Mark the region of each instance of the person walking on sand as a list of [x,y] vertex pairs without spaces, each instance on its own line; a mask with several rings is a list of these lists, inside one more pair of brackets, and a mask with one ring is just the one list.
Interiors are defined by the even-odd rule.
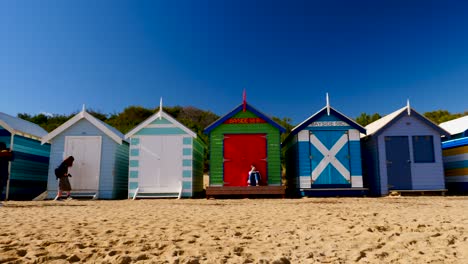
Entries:
[[248,186],[259,186],[260,184],[261,177],[259,171],[257,171],[254,165],[251,165],[251,169],[248,174],[248,181],[247,179]]
[[68,168],[72,166],[73,165],[74,157],[72,156],[68,156],[60,165],[60,166],[55,169],[55,174],[59,182],[59,186],[57,195],[54,200],[61,200],[62,195],[62,191],[67,193],[66,199],[69,200],[71,199],[70,195],[71,191],[71,185],[68,178],[72,177],[68,172]]

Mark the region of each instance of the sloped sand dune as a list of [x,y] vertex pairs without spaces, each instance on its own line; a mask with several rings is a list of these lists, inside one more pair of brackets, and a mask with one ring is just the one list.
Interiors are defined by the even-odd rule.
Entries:
[[468,197],[389,197],[385,198],[309,198],[293,200],[285,199],[197,200],[157,200],[89,201],[75,200],[64,202],[45,201],[37,202],[7,202],[0,210],[0,263],[67,263],[71,262],[104,263],[328,263],[468,263]]

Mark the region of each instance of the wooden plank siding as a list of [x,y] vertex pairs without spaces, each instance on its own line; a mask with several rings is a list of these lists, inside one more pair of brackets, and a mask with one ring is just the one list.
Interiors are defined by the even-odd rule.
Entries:
[[[229,134],[246,134],[265,133],[267,141],[267,150],[268,164],[267,169],[268,185],[281,185],[281,166],[280,135],[280,131],[275,127],[268,123],[260,123],[258,124],[250,124],[246,125],[238,124],[221,124],[210,132],[210,156],[210,185],[219,186],[223,186],[223,145],[224,135]],[[249,111],[243,112],[242,111],[235,114],[232,118],[253,118],[257,117],[255,114]]]
[[129,169],[128,171],[129,163],[129,143],[124,141],[121,145],[117,144],[115,153],[114,174],[114,186],[112,195],[112,199],[122,199],[126,198],[128,191],[128,175]]
[[204,159],[205,149],[204,145],[199,138],[193,140],[193,155],[192,172],[193,178],[192,182],[193,186],[192,191],[192,196],[197,196],[201,193],[203,192],[204,188],[203,184],[204,164]]
[[[50,149],[50,144],[41,145],[39,140],[28,138],[14,134],[12,148],[14,152],[14,159],[11,163],[10,172],[9,199],[14,200],[30,200],[37,196],[46,190],[47,182],[47,175],[49,163]],[[6,146],[10,147],[10,142],[8,142]]]

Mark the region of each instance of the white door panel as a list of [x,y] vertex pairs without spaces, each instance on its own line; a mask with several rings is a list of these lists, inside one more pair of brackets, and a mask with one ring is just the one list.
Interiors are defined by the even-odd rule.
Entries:
[[101,146],[102,138],[99,136],[67,136],[65,139],[65,157],[72,156],[75,158],[72,168],[69,168],[69,172],[73,177],[69,179],[73,190],[98,190],[99,186],[100,165],[101,155]]
[[142,136],[140,139],[140,164],[139,168],[140,172],[139,177],[139,188],[144,192],[172,192],[180,190],[180,181],[182,181],[182,150],[183,138],[180,136]]

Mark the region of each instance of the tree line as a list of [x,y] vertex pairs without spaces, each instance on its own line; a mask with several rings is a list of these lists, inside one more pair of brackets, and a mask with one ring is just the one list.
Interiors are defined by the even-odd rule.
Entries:
[[[128,132],[155,113],[159,111],[159,107],[151,109],[138,106],[129,106],[120,113],[107,114],[91,109],[86,110],[91,115],[115,128],[124,134]],[[207,136],[203,132],[204,129],[220,117],[210,111],[202,110],[192,106],[184,107],[178,105],[173,107],[163,107],[164,111],[199,135],[205,143],[208,143]],[[33,115],[25,113],[19,113],[17,116],[22,119],[38,124],[48,132],[50,132],[77,114],[77,111],[68,115],[62,115],[58,114],[50,115],[42,114]],[[468,111],[461,113],[451,113],[446,110],[435,110],[437,111],[427,112],[422,115],[437,124],[468,115]],[[365,126],[383,117],[378,113],[370,114],[362,113],[354,119],[360,125]],[[291,131],[294,126],[290,117],[272,117],[272,120],[283,126],[286,130],[284,137]]]
[[[208,169],[209,165],[209,143],[208,136],[202,132],[206,127],[217,120],[219,116],[209,111],[203,110],[190,106],[186,107],[178,106],[172,107],[163,107],[164,111],[169,114],[181,123],[196,133],[198,136],[208,147],[205,155],[205,173]],[[86,110],[91,115],[115,128],[124,134],[137,126],[152,115],[159,111],[159,107],[150,109],[139,106],[129,106],[120,113],[107,114],[91,109]],[[25,113],[21,113],[17,115],[20,118],[37,124],[43,128],[48,132],[50,132],[77,114],[77,111],[68,115],[58,115],[60,114],[48,115],[42,114],[32,115]],[[468,111],[453,114],[446,110],[438,110],[430,112],[423,113],[423,115],[437,124],[467,115]],[[292,119],[287,117],[272,117],[273,120],[285,128],[286,132],[281,135],[281,141],[284,140],[294,127],[292,124]],[[383,116],[377,113],[372,114],[362,113],[354,120],[360,125],[365,126],[377,120]]]

